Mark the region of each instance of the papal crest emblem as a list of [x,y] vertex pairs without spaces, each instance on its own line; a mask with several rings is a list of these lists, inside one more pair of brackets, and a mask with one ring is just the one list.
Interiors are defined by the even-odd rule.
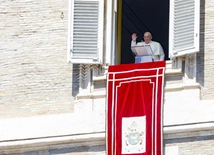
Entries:
[[131,125],[127,130],[129,131],[126,135],[127,139],[126,143],[127,147],[129,145],[137,145],[138,143],[142,144],[144,132],[139,130],[136,122],[134,121]]
[[[142,153],[145,152],[145,116],[141,116],[143,117],[135,117],[127,118],[123,118],[122,123],[122,130],[123,135],[122,142],[122,154]],[[127,123],[129,124],[126,124]]]

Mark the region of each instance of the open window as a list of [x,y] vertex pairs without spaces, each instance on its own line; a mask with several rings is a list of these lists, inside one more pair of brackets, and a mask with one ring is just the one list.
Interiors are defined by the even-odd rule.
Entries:
[[121,63],[134,63],[134,56],[131,51],[130,46],[131,38],[131,34],[135,32],[138,36],[137,41],[143,40],[143,34],[147,31],[151,32],[153,36],[153,40],[159,42],[162,46],[164,50],[165,54],[165,59],[167,60],[173,57],[180,56],[193,53],[199,51],[199,32],[200,10],[200,0],[163,0],[159,1],[155,0],[117,0],[122,1],[121,5],[117,6],[122,8],[122,16],[121,21],[117,21],[122,23],[121,30],[122,28],[121,37],[121,51],[116,51],[121,53]]
[[104,0],[70,0],[70,13],[69,31],[70,29],[69,36],[69,49],[68,47],[69,52],[68,59],[73,63],[99,64],[103,63],[103,24],[104,18],[103,20],[104,4]]

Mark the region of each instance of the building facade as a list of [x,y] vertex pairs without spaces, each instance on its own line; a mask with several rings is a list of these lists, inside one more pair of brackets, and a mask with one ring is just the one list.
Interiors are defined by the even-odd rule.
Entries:
[[[12,0],[0,0],[0,38],[0,115],[0,154],[73,154],[78,155],[93,154],[97,155],[106,154],[106,138],[105,134],[106,120],[106,77],[108,66],[123,63],[123,50],[127,43],[123,39],[126,34],[123,25],[132,21],[134,17],[138,16],[136,4],[140,4],[140,0],[78,0],[62,1],[56,0],[52,1]],[[156,39],[165,40],[162,44],[166,45],[167,53],[165,80],[164,113],[164,141],[165,155],[194,155],[198,154],[209,155],[213,154],[214,136],[214,88],[213,82],[214,72],[213,20],[214,0],[175,0],[162,2],[167,6],[170,13],[159,14],[167,19],[168,26],[162,30],[168,32],[167,37],[161,38],[160,30],[154,27],[152,32],[157,32]],[[184,25],[187,21],[186,32],[179,24]],[[184,41],[188,49],[182,49]],[[138,24],[131,30],[139,29]],[[155,1],[148,1],[147,6]],[[181,17],[181,22],[176,18],[177,16]],[[190,7],[190,14],[186,7]],[[175,10],[181,8],[179,13]],[[123,14],[124,9],[129,10]],[[186,41],[190,39],[190,44]]]

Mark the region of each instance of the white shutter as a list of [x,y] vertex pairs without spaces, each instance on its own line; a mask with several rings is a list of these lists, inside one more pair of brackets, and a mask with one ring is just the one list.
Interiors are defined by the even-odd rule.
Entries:
[[103,20],[104,0],[72,0],[71,5],[71,20],[70,24],[71,28],[70,33],[70,52],[71,62],[74,63],[94,63],[98,64],[102,63],[103,59]]
[[170,20],[169,41],[169,53],[170,57],[179,56],[192,53],[200,51],[199,50],[199,32],[200,6],[200,0],[170,0]]

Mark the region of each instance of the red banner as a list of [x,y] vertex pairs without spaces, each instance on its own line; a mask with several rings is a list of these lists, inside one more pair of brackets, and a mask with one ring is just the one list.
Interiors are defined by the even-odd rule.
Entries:
[[163,89],[164,79],[165,61],[159,61],[157,62],[153,62],[133,64],[120,65],[110,66],[108,72],[108,78],[107,85],[108,92],[107,97],[108,101],[107,112],[107,155],[121,155],[125,154],[136,155],[163,155],[162,118]]

